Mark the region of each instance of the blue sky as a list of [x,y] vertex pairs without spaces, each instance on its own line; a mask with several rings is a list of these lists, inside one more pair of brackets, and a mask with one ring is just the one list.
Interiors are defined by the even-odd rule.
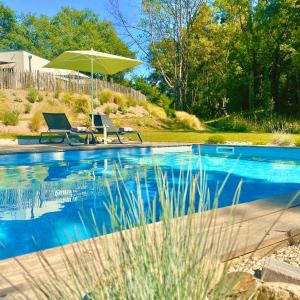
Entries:
[[[109,0],[50,0],[46,1],[40,0],[2,0],[3,3],[8,6],[12,9],[18,14],[26,13],[43,14],[50,16],[55,14],[64,6],[68,6],[77,9],[81,9],[88,8],[99,15],[101,19],[109,20],[113,22],[120,37],[126,42],[130,44],[131,40],[127,36],[121,26],[118,26],[114,17],[112,14],[112,9],[109,3]],[[130,20],[131,24],[137,24],[139,20],[140,12],[141,0],[119,0],[119,4],[122,12],[126,19]],[[137,74],[142,74],[146,75],[148,73],[146,65],[145,66],[137,67],[133,72]],[[132,46],[132,50],[136,51],[136,49]]]

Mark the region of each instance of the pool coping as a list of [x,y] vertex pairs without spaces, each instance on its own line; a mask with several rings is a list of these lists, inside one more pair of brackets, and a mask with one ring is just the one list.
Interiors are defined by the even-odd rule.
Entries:
[[240,147],[263,148],[267,149],[271,148],[280,149],[289,149],[300,150],[300,147],[294,146],[263,145],[225,144],[194,143],[190,143],[186,142],[183,143],[179,142],[145,142],[142,144],[133,143],[121,144],[111,144],[83,145],[79,145],[71,146],[67,144],[37,144],[15,145],[0,145],[0,155],[10,154],[31,153],[55,152],[78,151],[86,151],[97,150],[112,149],[135,148],[164,147],[189,146],[194,145],[212,147]]
[[84,145],[72,146],[65,144],[52,144],[54,145],[47,144],[39,145],[41,144],[27,145],[0,146],[0,155],[14,154],[29,153],[60,152],[73,151],[87,151],[98,150],[113,149],[136,148],[164,147],[192,146],[194,143],[188,143],[166,142],[148,142],[141,144],[132,143],[124,144],[111,144],[103,145],[105,144],[95,145]]
[[[230,253],[226,253],[226,260],[230,259],[234,259],[240,256],[248,255],[256,251],[266,252],[270,249],[275,247],[288,240],[287,232],[291,230],[295,238],[300,239],[300,224],[299,220],[300,212],[300,190],[292,193],[236,205],[236,212],[237,218],[232,226],[239,231],[238,240],[239,245]],[[28,269],[34,278],[39,278],[44,271],[40,261],[36,253],[31,253],[16,257],[22,266],[17,262],[15,258],[11,258],[0,260],[0,293],[15,294],[16,290],[3,279],[3,274],[21,290],[32,295],[32,291],[26,275],[23,268]],[[86,240],[49,249],[42,251],[43,255],[53,262],[54,267],[60,272],[66,272],[66,268],[63,263],[62,247],[66,253],[72,254],[74,247],[79,247],[86,244],[90,247],[91,241],[99,242],[116,237],[117,233],[113,233],[108,235]],[[216,227],[232,217],[231,207],[216,208],[217,218]],[[262,235],[266,233],[274,220],[278,220],[278,224],[271,228],[265,239],[261,240]],[[295,196],[295,201],[290,207],[286,207],[287,201],[293,198]],[[193,216],[199,219],[199,212]],[[147,225],[152,226],[153,224]]]

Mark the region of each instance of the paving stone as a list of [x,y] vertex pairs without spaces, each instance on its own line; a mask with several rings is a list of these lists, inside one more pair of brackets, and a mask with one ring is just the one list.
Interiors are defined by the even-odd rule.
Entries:
[[300,285],[300,268],[298,267],[285,262],[283,262],[273,258],[268,258],[266,260],[262,270],[262,278],[264,281],[271,282],[284,282],[289,283],[296,284]]

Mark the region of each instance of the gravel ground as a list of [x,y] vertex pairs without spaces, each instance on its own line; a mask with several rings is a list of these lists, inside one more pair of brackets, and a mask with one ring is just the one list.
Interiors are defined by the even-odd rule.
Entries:
[[262,258],[254,256],[250,258],[242,258],[231,265],[228,272],[232,272],[241,271],[248,272],[254,275],[259,276],[265,262],[266,258],[271,257],[298,267],[300,267],[300,241],[294,245],[281,248],[277,250],[273,253]]

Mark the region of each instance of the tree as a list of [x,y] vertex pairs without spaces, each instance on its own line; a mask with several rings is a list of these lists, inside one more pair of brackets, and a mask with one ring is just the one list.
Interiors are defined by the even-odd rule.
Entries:
[[111,22],[101,21],[98,15],[87,9],[81,10],[77,10],[66,7],[62,8],[55,16],[51,17],[43,15],[37,16],[33,14],[27,14],[17,18],[13,11],[1,4],[0,7],[0,21],[1,25],[0,36],[0,44],[2,48],[13,50],[26,50],[35,54],[46,58],[50,60],[62,53],[63,51],[73,49],[80,50],[93,48],[96,50],[129,57],[134,57],[135,55],[128,47],[118,36]]
[[142,3],[145,15],[142,23],[148,33],[150,41],[150,61],[153,67],[157,69],[161,74],[165,83],[174,93],[176,107],[186,109],[187,86],[187,82],[189,70],[187,67],[187,57],[191,54],[187,45],[188,41],[188,37],[196,19],[202,6],[202,0],[174,0],[170,1],[158,0],[144,0]]

